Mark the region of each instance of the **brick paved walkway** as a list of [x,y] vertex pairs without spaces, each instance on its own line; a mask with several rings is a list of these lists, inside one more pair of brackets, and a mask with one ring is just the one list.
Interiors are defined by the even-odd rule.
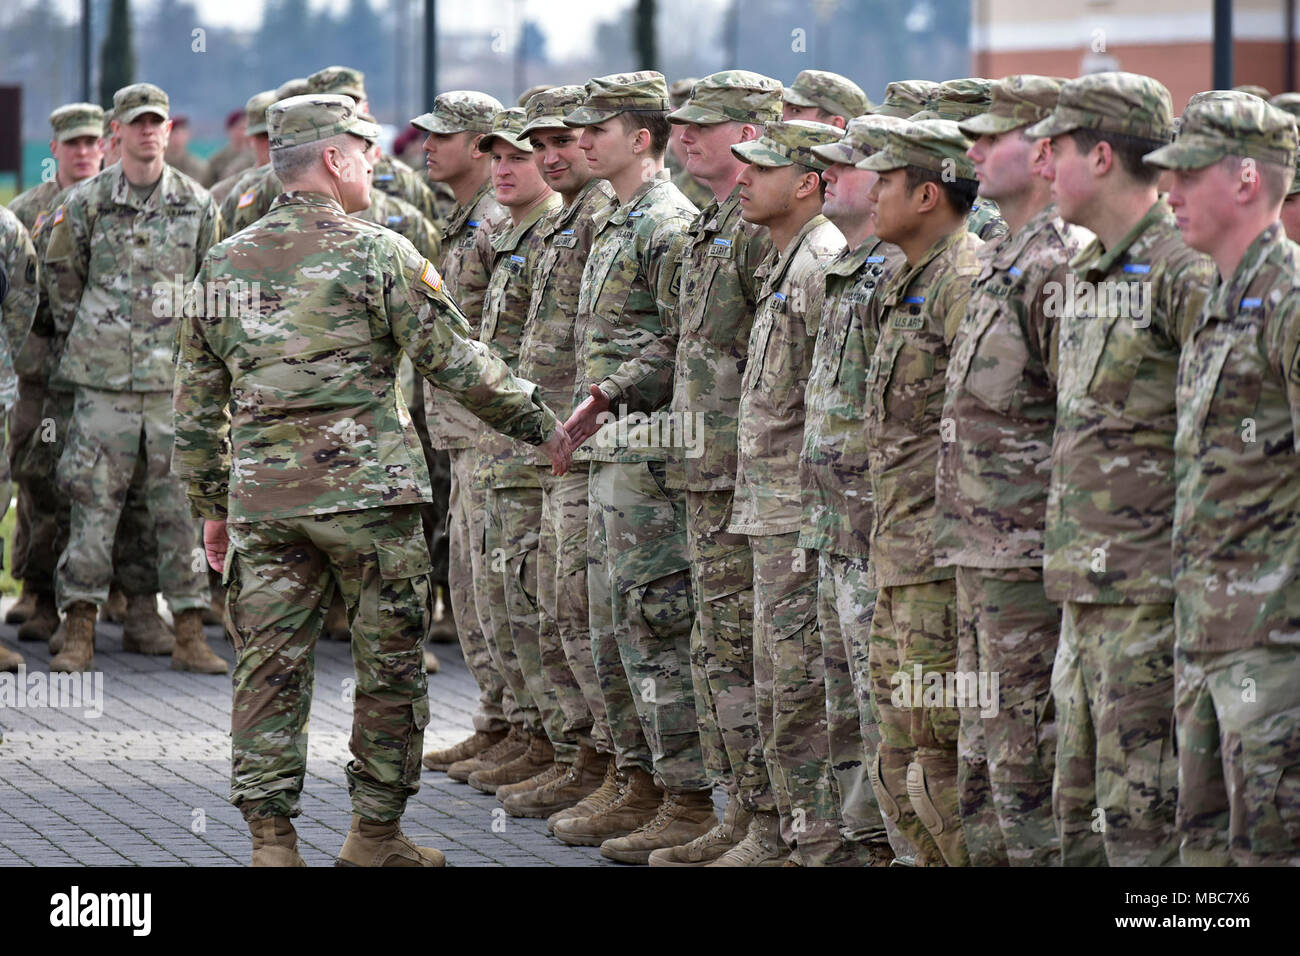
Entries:
[[[252,849],[239,811],[228,803],[230,678],[172,672],[168,658],[121,653],[121,627],[98,625],[95,666],[102,677],[102,715],[94,717],[84,708],[0,708],[0,865],[243,865]],[[602,859],[597,848],[569,848],[547,834],[544,821],[509,818],[494,797],[425,770],[420,791],[410,803],[402,827],[411,838],[445,851],[449,865],[618,865]],[[350,709],[343,681],[353,676],[348,644],[322,641],[316,652],[316,687],[311,716],[307,775],[298,827],[302,855],[309,865],[330,865],[351,821],[343,766],[349,758]],[[430,678],[431,719],[424,748],[453,743],[469,734],[477,690],[456,645],[435,645],[443,670]],[[44,643],[17,642],[14,626],[0,624],[0,641],[23,652],[29,674],[46,673],[50,656]],[[217,628],[208,628],[210,645],[230,661],[234,655]]]

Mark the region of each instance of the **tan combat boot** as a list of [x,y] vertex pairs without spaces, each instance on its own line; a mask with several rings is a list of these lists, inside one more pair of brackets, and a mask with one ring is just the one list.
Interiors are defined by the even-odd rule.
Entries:
[[598,846],[609,840],[627,835],[654,820],[664,799],[664,792],[655,784],[652,775],[639,768],[634,768],[627,773],[618,796],[605,807],[590,816],[569,818],[556,823],[552,832],[565,844],[577,846]]
[[289,817],[282,816],[252,819],[248,823],[253,841],[251,867],[305,867],[306,863],[301,857],[297,849],[297,835]]
[[516,794],[526,794],[531,793],[543,786],[563,776],[568,771],[568,765],[554,762],[540,773],[520,782],[499,785],[495,793],[498,800],[504,804],[507,799]]
[[[548,831],[553,833],[555,825],[560,821],[580,816],[588,816],[604,808],[618,796],[625,778],[617,768],[615,759],[612,755],[596,753],[597,758],[604,761],[604,776],[599,786],[582,796],[576,804],[553,812],[547,818]],[[578,766],[576,761],[572,773]]]
[[466,782],[481,792],[495,794],[500,785],[520,782],[541,773],[554,763],[554,749],[546,735],[529,734],[526,749],[513,759],[495,767],[476,771],[470,774]]
[[66,629],[67,619],[65,615],[60,621],[58,626],[50,638],[48,644],[50,653],[55,656],[62,651],[66,637]]
[[54,595],[46,593],[36,593],[33,608],[18,628],[17,635],[20,640],[39,640],[48,641],[59,626],[60,620]]
[[507,737],[507,730],[489,732],[477,731],[471,736],[451,747],[427,752],[421,762],[425,768],[434,771],[446,771],[452,764],[469,759],[486,750]]
[[462,783],[467,782],[470,775],[480,770],[488,770],[508,762],[523,754],[527,748],[529,735],[520,725],[512,725],[506,737],[491,747],[468,759],[453,763],[447,770],[448,778]]
[[96,619],[96,607],[89,602],[79,601],[73,603],[68,609],[61,628],[64,638],[61,649],[50,663],[50,671],[67,673],[87,671],[93,662],[94,648],[94,631]]
[[4,622],[8,624],[21,624],[29,618],[35,609],[39,593],[32,588],[24,581],[20,597],[5,614]]
[[741,805],[737,797],[733,794],[729,800],[722,820],[705,833],[686,843],[653,851],[649,857],[649,866],[702,866],[718,858],[740,842],[744,838],[753,815]]
[[99,621],[109,623],[120,624],[124,622],[127,611],[127,602],[124,594],[115,586],[110,588],[107,601],[99,610]]
[[123,626],[123,648],[124,652],[152,655],[171,654],[176,646],[175,636],[158,614],[156,595],[133,595],[127,597],[127,611]]
[[418,847],[401,832],[399,821],[384,823],[365,820],[354,814],[349,832],[336,861],[335,866],[392,867],[445,867],[445,858],[442,852],[432,848]]
[[765,811],[753,814],[746,836],[734,847],[706,866],[716,867],[777,867],[786,865],[789,852],[780,835],[780,819],[776,811]]
[[350,625],[348,621],[346,606],[340,594],[336,588],[323,625],[327,639],[337,641],[350,641]]
[[423,660],[426,673],[438,673],[440,669],[440,661],[431,650],[425,648],[423,651]]
[[718,822],[710,791],[673,793],[665,791],[662,803],[653,819],[626,836],[610,839],[601,844],[601,855],[605,858],[625,863],[646,865],[655,850],[676,847],[709,833]]
[[228,670],[227,662],[212,651],[208,645],[202,629],[201,610],[192,609],[175,614],[175,647],[172,653],[171,664],[172,669],[208,674],[226,674]]
[[21,654],[3,645],[0,645],[0,673],[9,672],[16,672],[20,666],[24,666],[24,659]]
[[582,745],[572,765],[558,765],[560,773],[550,781],[530,791],[519,790],[502,797],[505,787],[498,789],[497,795],[510,815],[525,818],[543,818],[572,807],[600,787],[610,761],[607,755],[598,754],[593,748]]

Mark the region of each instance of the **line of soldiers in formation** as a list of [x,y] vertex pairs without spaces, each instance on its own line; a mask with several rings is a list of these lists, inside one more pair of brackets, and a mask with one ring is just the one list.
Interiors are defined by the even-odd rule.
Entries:
[[[1297,100],[1226,90],[1197,95],[1176,123],[1168,90],[1139,74],[893,82],[877,107],[846,77],[804,70],[790,87],[750,71],[728,70],[687,85],[673,104],[663,76],[647,70],[534,92],[514,110],[471,90],[445,93],[420,118],[428,176],[455,196],[432,247],[351,215],[376,198],[375,139],[359,72],[330,67],[300,97],[285,89],[249,100],[249,130],[266,129],[258,167],[230,189],[221,214],[194,184],[161,169],[161,203],[141,176],[149,139],[123,133],[123,161],[76,189],[48,217],[43,264],[58,374],[74,386],[73,436],[57,467],[74,512],[119,513],[136,459],[107,444],[125,433],[148,467],[165,446],[175,478],[145,467],[151,515],[168,514],[167,481],[204,517],[208,557],[227,583],[227,624],[235,649],[232,796],[252,830],[254,864],[301,865],[293,829],[304,774],[312,647],[335,589],[347,608],[358,674],[349,785],[355,816],[339,862],[441,864],[400,832],[430,711],[420,649],[429,629],[432,561],[419,510],[433,495],[416,419],[449,463],[449,592],[462,649],[481,690],[473,737],[423,756],[424,766],[497,795],[510,815],[545,818],[556,838],[623,862],[659,865],[1123,865],[1297,863],[1300,837],[1300,582],[1300,320],[1296,255],[1282,225],[1296,215]],[[81,572],[66,548],[57,579],[66,650],[88,665],[95,608],[107,595],[112,535],[93,527],[99,566]],[[160,317],[141,290],[176,273],[228,300]],[[166,112],[165,93],[145,84],[119,91],[114,130]],[[710,191],[693,204],[662,167],[678,135],[688,175]],[[430,384],[411,401],[394,385],[405,360]],[[194,529],[180,520],[156,541],[160,560]],[[161,591],[184,612],[188,593],[158,565]],[[175,371],[169,416],[152,413]],[[729,794],[721,822],[711,805],[714,786]],[[101,444],[77,443],[84,414]]]

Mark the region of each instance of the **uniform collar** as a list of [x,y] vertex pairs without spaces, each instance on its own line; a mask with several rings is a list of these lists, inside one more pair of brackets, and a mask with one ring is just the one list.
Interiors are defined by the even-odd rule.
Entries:
[[304,190],[294,190],[296,191],[283,192],[274,199],[270,208],[275,209],[283,206],[294,205],[314,205],[327,207],[341,215],[346,215],[341,205],[336,199],[323,193]]
[[764,278],[764,292],[777,288],[787,272],[798,250],[810,232],[829,221],[823,214],[819,213],[804,224],[779,254],[774,250],[755,272],[755,278]]
[[641,184],[628,202],[613,209],[603,224],[621,225],[627,221],[633,213],[646,203],[650,193],[657,187],[670,182],[671,178],[667,168],[661,170]]
[[448,222],[446,235],[453,235],[463,227],[473,212],[488,195],[491,188],[490,180],[485,180],[466,206],[458,206]]
[[532,227],[543,217],[556,210],[561,206],[562,200],[558,193],[552,192],[545,201],[539,203],[526,215],[525,219],[494,237],[492,244],[495,252],[502,253],[515,249],[519,243]]
[[1229,319],[1239,311],[1244,295],[1251,287],[1261,269],[1269,259],[1274,249],[1286,240],[1281,222],[1274,222],[1261,232],[1248,247],[1231,278],[1225,282],[1221,276],[1216,278],[1206,314],[1212,318]]
[[827,275],[851,276],[857,273],[866,262],[867,258],[877,253],[878,249],[886,243],[877,236],[873,235],[866,238],[859,246],[852,249],[847,249],[828,265],[825,271]]
[[165,204],[174,204],[181,198],[177,195],[179,183],[171,166],[164,163],[162,174],[151,194],[142,202],[136,197],[120,163],[110,167],[116,169],[112,192],[112,199],[114,203],[141,211],[157,210]]
[[1085,273],[1098,277],[1109,275],[1122,260],[1128,259],[1130,250],[1140,255],[1145,250],[1145,244],[1141,241],[1146,233],[1156,226],[1162,224],[1174,225],[1174,220],[1172,212],[1163,198],[1158,198],[1131,230],[1111,249],[1103,250],[1099,239],[1095,238],[1069,265],[1081,274]]

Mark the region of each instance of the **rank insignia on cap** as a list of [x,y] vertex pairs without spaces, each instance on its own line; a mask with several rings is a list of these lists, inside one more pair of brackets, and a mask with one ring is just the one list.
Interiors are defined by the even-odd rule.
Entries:
[[442,284],[441,276],[431,262],[426,259],[418,279],[435,292],[440,291]]
[[238,198],[237,208],[242,209],[252,204],[255,198],[255,190],[249,189]]

